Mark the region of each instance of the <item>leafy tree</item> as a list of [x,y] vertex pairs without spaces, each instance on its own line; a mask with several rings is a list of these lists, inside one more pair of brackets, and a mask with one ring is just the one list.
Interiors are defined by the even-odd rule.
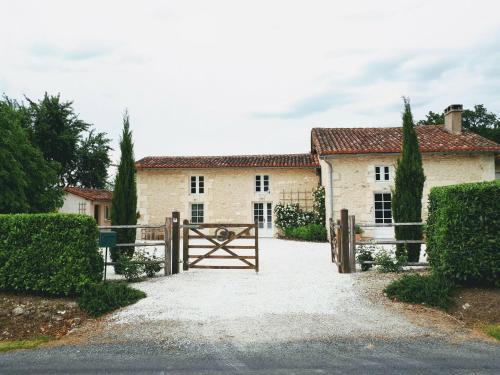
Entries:
[[58,179],[56,170],[57,164],[46,161],[39,149],[32,145],[26,131],[22,125],[27,120],[27,113],[24,107],[4,96],[0,103],[0,213],[41,212],[52,212],[62,205],[63,190],[57,186]]
[[[489,112],[484,105],[481,104],[475,105],[473,110],[464,110],[462,114],[462,123],[463,129],[468,130],[499,143],[500,143],[500,119],[494,112]],[[431,125],[444,124],[444,113],[435,113],[431,111],[426,115],[426,119],[418,121],[417,125]]]
[[[416,131],[414,125],[410,104],[408,99],[404,97],[403,128],[403,140],[401,157],[397,163],[395,182],[395,188],[392,199],[392,208],[394,221],[399,223],[408,222],[421,222],[423,187],[425,179]],[[410,239],[415,240],[422,239],[422,226],[399,226],[395,228],[396,240]],[[420,244],[397,244],[396,256],[400,257],[404,256],[406,249],[408,261],[415,262],[419,260],[420,252]]]
[[37,103],[27,98],[30,105],[30,109],[31,121],[27,125],[31,135],[32,141],[42,152],[46,160],[58,162],[59,166],[58,172],[60,183],[63,186],[76,184],[74,173],[77,163],[77,152],[82,132],[87,131],[90,125],[79,119],[72,108],[73,102],[61,102],[60,95],[54,96],[49,96],[46,92],[44,98]]
[[77,158],[76,169],[74,175],[76,182],[83,187],[103,189],[107,187],[108,168],[111,162],[109,155],[111,148],[109,145],[110,141],[103,132],[95,133],[94,129],[89,131],[87,138],[86,138],[81,141],[77,150]]
[[110,159],[108,153],[111,149],[110,142],[105,133],[95,133],[89,124],[80,119],[73,109],[73,102],[61,100],[60,95],[50,97],[46,92],[44,98],[38,102],[28,99],[29,105],[24,126],[29,132],[32,143],[41,150],[46,160],[58,163],[59,184],[63,186],[74,185],[91,188],[104,188],[107,183],[107,170],[110,164]]
[[[129,114],[125,112],[123,120],[123,129],[120,144],[121,156],[115,181],[112,203],[111,220],[113,225],[133,225],[137,223],[137,202],[136,179],[136,173],[133,146],[132,135],[129,122]],[[118,243],[135,243],[136,229],[119,229],[117,235],[117,239]],[[111,249],[111,257],[114,262],[118,261],[121,256],[133,257],[134,247],[127,248],[122,247]],[[120,267],[115,266],[115,272],[121,273]]]

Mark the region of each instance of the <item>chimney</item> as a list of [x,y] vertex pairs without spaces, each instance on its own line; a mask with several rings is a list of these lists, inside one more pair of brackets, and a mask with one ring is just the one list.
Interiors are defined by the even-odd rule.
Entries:
[[447,132],[454,134],[461,134],[462,130],[462,117],[463,105],[459,104],[452,104],[447,107],[444,111],[444,119],[445,123],[444,127]]

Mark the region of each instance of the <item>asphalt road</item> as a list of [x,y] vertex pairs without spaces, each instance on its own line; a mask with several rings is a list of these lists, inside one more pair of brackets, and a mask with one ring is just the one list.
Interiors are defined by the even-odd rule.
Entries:
[[353,339],[340,338],[329,341],[305,341],[242,347],[238,347],[228,343],[184,346],[178,347],[155,342],[132,342],[120,344],[104,344],[56,347],[0,354],[0,374],[65,374],[69,373],[84,374],[353,374],[500,374],[500,345],[492,343],[467,341],[453,344],[443,339],[412,338],[407,340]]

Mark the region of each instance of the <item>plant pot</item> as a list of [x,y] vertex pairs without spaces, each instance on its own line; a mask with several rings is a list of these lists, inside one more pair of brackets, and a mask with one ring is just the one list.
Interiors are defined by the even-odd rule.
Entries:
[[355,234],[355,240],[357,241],[361,241],[362,239],[362,235],[360,234]]

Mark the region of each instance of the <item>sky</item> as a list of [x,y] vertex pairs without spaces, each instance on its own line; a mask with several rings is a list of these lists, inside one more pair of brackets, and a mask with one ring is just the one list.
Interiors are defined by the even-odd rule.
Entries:
[[401,125],[402,95],[410,98],[415,119],[423,118],[428,111],[441,111],[450,104],[462,104],[467,108],[480,103],[500,114],[500,1],[383,0],[375,1],[272,1],[217,1],[110,1],[50,1],[0,0],[0,92],[12,98],[40,99],[45,92],[74,102],[74,108],[81,118],[113,138],[113,160],[119,157],[118,146],[124,110],[128,110],[134,137],[136,159],[156,155],[214,155],[309,152],[312,127],[372,127]]

